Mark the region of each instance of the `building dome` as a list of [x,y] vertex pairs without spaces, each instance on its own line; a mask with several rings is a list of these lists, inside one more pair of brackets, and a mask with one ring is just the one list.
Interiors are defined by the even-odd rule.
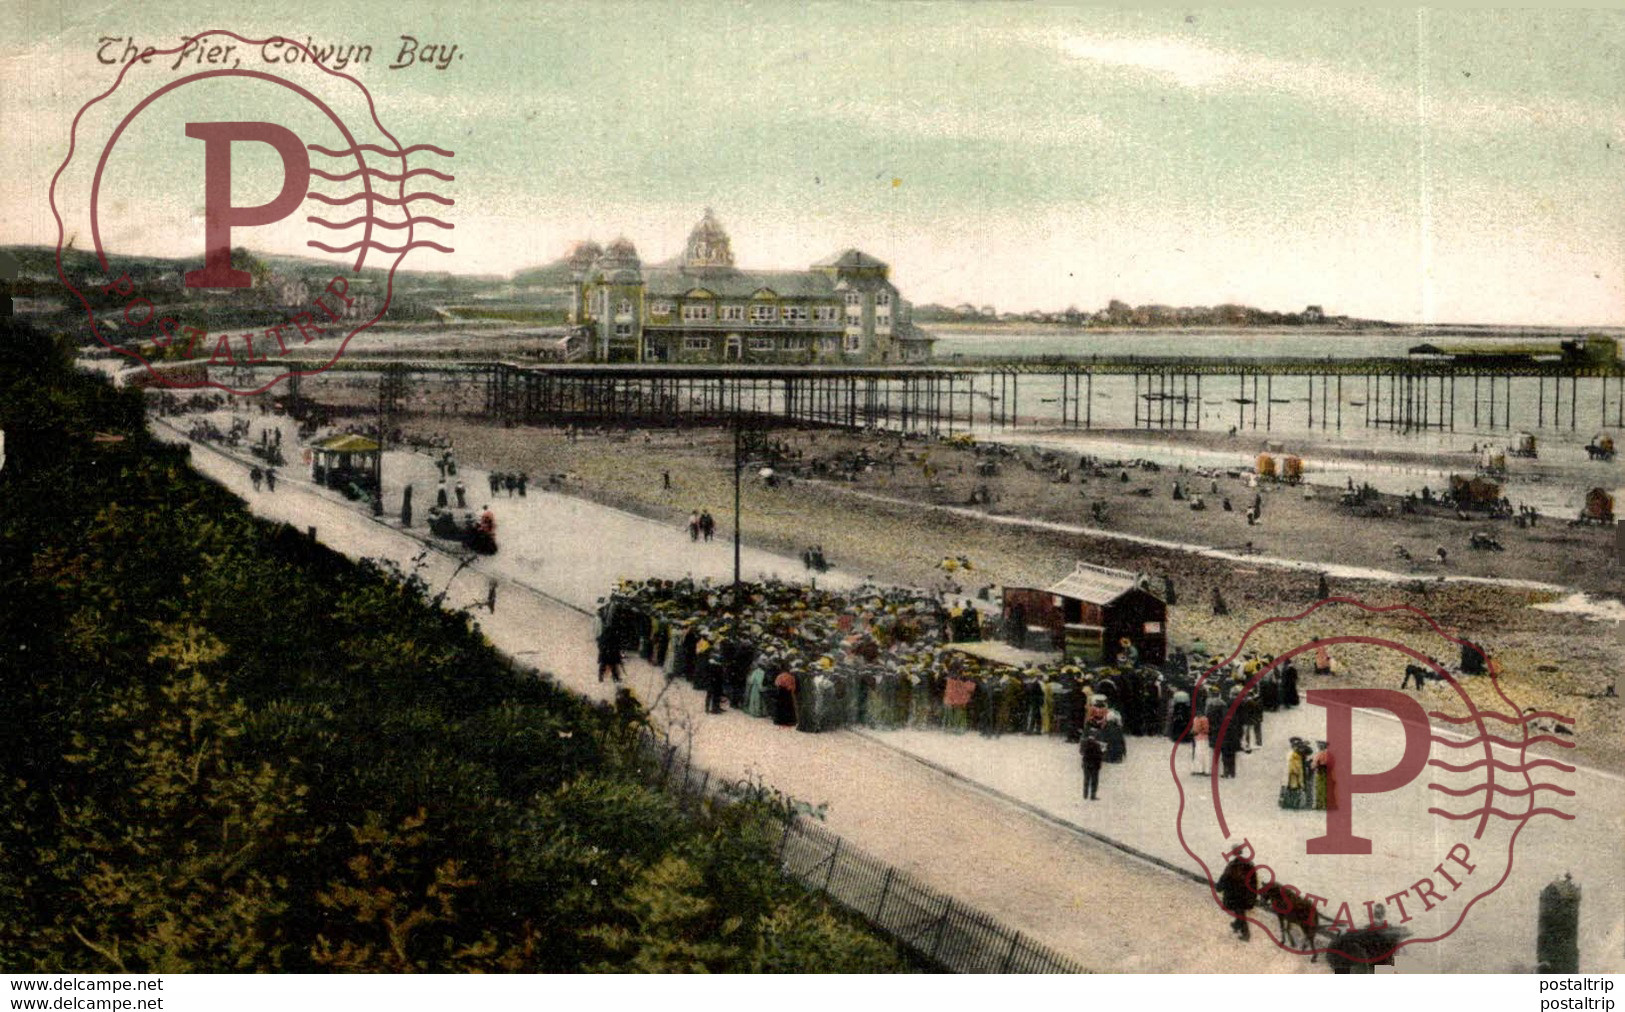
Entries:
[[568,260],[573,263],[578,262],[593,263],[603,252],[602,247],[596,242],[590,239],[576,243],[569,254]]
[[566,263],[573,274],[578,278],[591,268],[603,254],[603,249],[599,244],[591,240],[586,240],[575,244],[566,258]]
[[638,255],[634,244],[624,237],[620,237],[610,243],[603,255],[608,259],[638,261]]
[[684,266],[689,268],[732,267],[734,263],[730,239],[716,219],[712,210],[707,207],[700,221],[695,225],[688,238],[684,259]]
[[610,242],[592,269],[606,281],[612,283],[638,283],[641,279],[641,263],[634,245],[630,240],[622,237]]

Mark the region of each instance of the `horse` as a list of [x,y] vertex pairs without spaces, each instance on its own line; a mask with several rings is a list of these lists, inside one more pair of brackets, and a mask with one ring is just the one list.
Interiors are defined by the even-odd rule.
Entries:
[[1312,964],[1318,959],[1318,952],[1315,948],[1315,939],[1320,930],[1318,910],[1313,902],[1289,886],[1283,886],[1278,882],[1272,882],[1259,894],[1261,898],[1277,916],[1282,943],[1291,946],[1291,929],[1295,926],[1303,939],[1303,948],[1310,950]]

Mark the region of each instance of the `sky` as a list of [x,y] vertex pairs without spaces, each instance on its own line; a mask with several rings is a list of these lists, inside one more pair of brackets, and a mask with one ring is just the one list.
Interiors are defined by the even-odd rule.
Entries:
[[[380,121],[403,143],[436,143],[456,157],[411,161],[455,172],[450,207],[426,208],[456,230],[415,229],[456,251],[413,250],[405,267],[503,275],[562,256],[575,239],[629,237],[649,261],[673,256],[706,206],[716,210],[742,267],[797,268],[847,246],[882,257],[911,301],[992,304],[1002,310],[1100,308],[1110,299],[1176,305],[1242,304],[1401,321],[1625,325],[1625,14],[1616,11],[1134,10],[1042,4],[709,4],[283,3],[245,20],[227,5],[191,4],[183,14],[22,0],[0,11],[0,87],[7,144],[0,146],[0,243],[56,243],[48,186],[66,154],[74,113],[115,81],[120,67],[97,60],[107,37],[161,46],[207,28],[373,48],[371,59],[344,67],[370,92]],[[265,118],[307,137],[332,129],[271,84],[237,78],[198,83],[153,104],[118,141],[102,188],[102,239],[116,251],[190,256],[202,249],[203,144],[184,135],[187,120]],[[120,89],[82,118],[60,195],[69,234],[86,246],[87,161],[136,97],[203,67],[135,66]],[[235,244],[310,254],[305,214],[337,210],[307,203],[297,217],[234,234]],[[278,162],[268,147],[238,144],[234,194],[275,193]],[[395,67],[403,36],[458,49],[446,65]],[[266,63],[261,47],[242,47],[241,67],[317,79],[319,70]],[[353,124],[367,115],[351,90],[341,117]]]

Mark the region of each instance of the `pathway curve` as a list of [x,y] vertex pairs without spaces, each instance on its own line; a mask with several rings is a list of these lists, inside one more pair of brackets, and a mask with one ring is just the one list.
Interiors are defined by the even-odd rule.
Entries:
[[[1100,804],[1087,810],[1078,796],[1078,773],[1073,749],[1049,740],[1016,736],[994,739],[919,731],[801,734],[735,713],[704,716],[701,695],[634,658],[627,668],[631,685],[678,741],[691,741],[695,763],[730,779],[754,775],[803,800],[828,803],[828,827],[870,852],[1095,970],[1301,972],[1315,968],[1256,937],[1251,945],[1233,941],[1204,886],[1078,831],[1097,832],[1177,867],[1194,867],[1171,833],[1173,799],[1165,749],[1133,738],[1128,764],[1109,768]],[[418,567],[432,588],[447,587],[450,606],[471,608],[492,644],[592,698],[609,699],[613,692],[598,681],[587,610],[618,577],[694,576],[732,579],[730,542],[691,543],[685,531],[596,504],[541,492],[491,502],[502,551],[464,565],[449,553],[425,550],[423,535],[377,519],[326,490],[284,478],[275,494],[252,491],[244,464],[209,446],[194,445],[193,466],[245,499],[258,515],[318,531],[319,540],[352,557],[379,557]],[[1618,842],[1625,805],[1618,779],[1600,775],[1580,795],[1586,817],[1574,823],[1529,825],[1547,859],[1520,867],[1503,905],[1475,910],[1461,942],[1402,952],[1399,970],[1509,969],[1532,961],[1533,891],[1566,868],[1587,888],[1582,953],[1585,968],[1619,967],[1621,866]],[[1274,820],[1275,760],[1243,756],[1243,776],[1226,801],[1246,816]],[[747,547],[744,572],[801,579],[800,563]],[[432,490],[436,474],[427,457],[390,454],[390,471],[423,476]],[[495,615],[482,609],[490,579],[501,582]],[[1398,729],[1378,722],[1361,733],[1397,741]],[[484,472],[464,472],[465,483],[486,492]],[[161,421],[155,427],[166,439],[184,438]],[[1268,729],[1278,742],[1287,722],[1275,720]],[[849,584],[854,578],[834,572],[819,579]]]

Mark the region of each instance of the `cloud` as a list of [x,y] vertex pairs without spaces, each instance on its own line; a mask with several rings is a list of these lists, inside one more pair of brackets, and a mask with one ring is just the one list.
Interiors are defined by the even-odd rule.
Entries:
[[1511,130],[1561,127],[1625,136],[1625,118],[1617,108],[1570,100],[1548,99],[1528,100],[1452,86],[1446,89],[1431,75],[1427,82],[1397,82],[1349,67],[1318,60],[1286,59],[1220,48],[1190,40],[1164,37],[1113,37],[1065,33],[1029,36],[1027,40],[1077,63],[1146,77],[1189,91],[1208,94],[1273,94],[1323,106],[1338,114],[1351,114],[1395,126],[1414,128],[1425,113],[1430,130],[1460,136]]

